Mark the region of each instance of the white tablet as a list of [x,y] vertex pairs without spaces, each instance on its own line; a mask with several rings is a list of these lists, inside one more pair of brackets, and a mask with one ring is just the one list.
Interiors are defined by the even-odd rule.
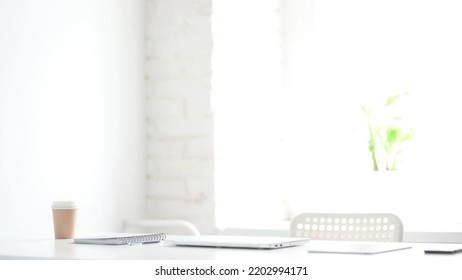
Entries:
[[375,254],[407,249],[412,248],[410,244],[395,242],[366,242],[344,241],[318,241],[314,242],[311,242],[308,247],[308,252],[313,253],[334,253],[357,254]]
[[168,236],[164,243],[171,244],[178,246],[187,246],[210,247],[240,248],[270,249],[282,248],[301,245],[309,242],[308,238],[278,237],[256,236],[240,236],[218,235],[201,235],[199,236]]

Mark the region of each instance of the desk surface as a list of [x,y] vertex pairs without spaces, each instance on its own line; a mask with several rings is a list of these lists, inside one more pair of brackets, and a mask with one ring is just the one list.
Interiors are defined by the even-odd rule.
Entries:
[[[278,249],[245,249],[223,248],[183,247],[160,243],[131,246],[123,245],[98,245],[76,244],[71,240],[37,239],[39,240],[24,240],[0,241],[0,259],[58,259],[121,260],[234,260],[307,260],[315,258],[345,258],[345,254],[308,253],[309,244],[305,245]],[[424,254],[423,247],[429,245],[422,243],[410,243],[413,248],[397,251],[373,255],[379,257],[407,257],[412,256],[412,258],[441,258],[448,257],[462,261],[462,253],[445,256]],[[318,244],[329,241],[319,241],[311,240],[311,245]],[[356,255],[351,258],[357,258],[363,255]]]
[[297,259],[306,257],[307,253],[305,247],[294,247],[279,249],[247,249],[191,247],[184,247],[158,243],[131,246],[125,245],[99,245],[73,244],[73,240],[29,240],[27,241],[8,241],[0,242],[0,259],[102,259],[106,260],[121,259],[125,260],[129,259],[168,260],[197,260],[246,259]]
[[[97,245],[73,244],[72,240],[44,240],[12,241],[0,241],[0,259],[13,260],[23,259],[76,260],[143,260],[134,263],[143,262],[149,270],[158,265],[167,265],[185,267],[204,263],[209,266],[220,266],[229,268],[240,264],[249,267],[259,266],[264,267],[301,267],[308,267],[310,279],[385,279],[389,280],[398,279],[462,279],[462,253],[449,255],[425,254],[423,248],[429,244],[412,244],[413,248],[404,250],[372,255],[324,253],[308,253],[309,244],[295,247],[276,249],[243,249],[188,247],[178,247],[161,243],[135,246]],[[314,244],[326,241],[312,241],[309,243]],[[254,275],[242,279],[255,279]],[[148,270],[149,276],[152,271]]]

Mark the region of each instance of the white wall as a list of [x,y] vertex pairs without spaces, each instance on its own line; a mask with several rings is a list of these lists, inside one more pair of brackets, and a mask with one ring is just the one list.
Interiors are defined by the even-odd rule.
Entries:
[[211,22],[212,0],[146,0],[147,30],[146,36],[147,48],[147,102],[148,156],[147,199],[148,217],[162,219],[185,219],[196,225],[202,233],[212,233],[215,229],[215,213],[213,174],[214,170],[213,151],[213,128],[211,98],[211,61],[212,45]]
[[79,232],[116,230],[120,228],[122,219],[138,217],[144,214],[145,135],[144,120],[144,1],[106,0],[46,0],[38,1],[16,0],[1,0],[0,6],[0,238],[52,237],[51,200],[75,199],[81,208],[77,227]]

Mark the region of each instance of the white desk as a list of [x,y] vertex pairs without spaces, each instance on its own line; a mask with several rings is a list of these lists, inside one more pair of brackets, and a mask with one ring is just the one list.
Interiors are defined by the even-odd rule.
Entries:
[[[169,244],[157,243],[131,246],[121,245],[97,245],[75,244],[70,240],[38,239],[36,240],[22,240],[0,241],[0,259],[44,259],[83,260],[203,260],[257,259],[270,260],[297,260],[304,259],[323,258],[326,254],[331,258],[336,257],[345,258],[345,255],[338,254],[316,253],[308,253],[309,244],[305,245],[278,249],[249,249],[190,247],[174,246]],[[424,254],[423,249],[426,243],[407,243],[412,245],[412,248],[398,251],[379,254],[373,256],[385,256],[399,257],[403,256],[415,258],[446,258],[457,259],[462,262],[462,253],[447,255]],[[310,244],[321,244],[329,241],[320,241],[312,240]]]
[[0,259],[94,259],[115,260],[119,259],[126,260],[134,259],[155,260],[199,260],[248,259],[296,259],[307,257],[306,247],[293,247],[282,249],[264,250],[266,249],[235,249],[213,248],[191,247],[180,247],[158,243],[131,246],[119,245],[99,245],[73,244],[72,240],[59,240],[45,239],[43,240],[15,241],[0,241]]
[[[278,249],[248,249],[189,247],[175,246],[167,244],[157,243],[131,246],[121,245],[98,245],[76,244],[71,240],[38,239],[36,240],[22,240],[0,241],[0,259],[39,259],[86,260],[230,260],[234,259],[239,260],[245,259],[276,260],[298,260],[305,259],[322,258],[327,255],[331,258],[336,257],[345,258],[345,255],[339,254],[317,253],[309,253],[308,248],[309,244],[300,246]],[[405,256],[415,258],[445,258],[458,259],[462,264],[462,253],[447,255],[424,254],[423,249],[426,243],[410,243],[413,248],[398,251],[373,255],[379,257],[385,256],[400,257]],[[313,240],[310,242],[319,244],[328,241],[317,241]],[[362,255],[352,255],[356,258]]]
[[[424,254],[421,244],[413,244],[413,248],[398,251],[372,255],[339,254],[321,253],[307,253],[308,245],[277,249],[240,249],[185,247],[178,247],[159,243],[135,246],[118,246],[96,245],[73,244],[71,240],[63,240],[41,239],[43,240],[13,241],[0,241],[0,260],[33,260],[37,259],[60,260],[139,260],[148,265],[150,269],[156,265],[162,264],[186,266],[192,263],[195,265],[199,262],[209,265],[230,267],[244,263],[249,266],[305,266],[309,269],[310,279],[314,280],[321,279],[402,279],[406,278],[413,279],[462,279],[462,253],[450,255],[434,255]],[[241,279],[262,279],[262,277],[249,276]],[[289,279],[303,279],[291,277]]]

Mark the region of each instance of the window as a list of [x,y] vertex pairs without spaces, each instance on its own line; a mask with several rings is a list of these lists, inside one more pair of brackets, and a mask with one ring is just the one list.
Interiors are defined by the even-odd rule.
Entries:
[[[400,216],[406,225],[418,226],[431,220],[446,223],[462,223],[462,211],[454,210],[462,180],[458,172],[462,167],[462,131],[458,123],[462,116],[458,101],[462,88],[462,41],[458,39],[460,33],[462,4],[451,0],[435,1],[398,0],[384,1],[357,0],[345,1],[261,1],[215,1],[213,15],[214,52],[213,57],[213,91],[216,116],[215,120],[217,220],[221,226],[242,226],[266,219],[271,223],[288,219],[301,211],[392,212]],[[415,132],[415,136],[405,143],[398,170],[374,172],[368,145],[367,115],[361,110],[361,104],[379,110],[389,96],[410,93],[392,106],[401,110],[400,115]]]

